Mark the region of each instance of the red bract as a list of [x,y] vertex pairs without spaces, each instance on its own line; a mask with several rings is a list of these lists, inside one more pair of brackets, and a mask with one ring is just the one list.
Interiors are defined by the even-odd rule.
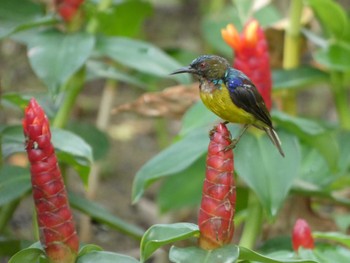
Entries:
[[308,249],[313,249],[314,247],[314,240],[312,236],[310,228],[308,224],[305,220],[301,219],[298,219],[295,224],[293,229],[292,238],[293,249],[297,252],[300,247],[302,247]]
[[31,99],[25,111],[25,116],[23,120],[23,128],[26,139],[26,149],[31,168],[30,167],[33,193],[33,198],[35,203],[40,233],[40,239],[43,246],[50,261],[54,263],[68,263],[75,262],[76,255],[79,247],[79,242],[68,201],[66,191],[53,146],[51,142],[51,136],[49,122],[43,110],[35,99]]
[[272,79],[271,74],[269,55],[267,42],[264,33],[257,20],[252,20],[246,24],[240,36],[233,24],[229,24],[226,28],[221,31],[223,38],[228,45],[233,48],[235,55],[235,59],[233,65],[233,67],[243,72],[253,81],[263,98],[268,109],[270,110],[272,105],[271,98]]
[[215,127],[211,132],[206,165],[206,177],[204,182],[201,205],[199,213],[198,222],[200,232],[199,247],[206,249],[215,249],[231,242],[233,236],[234,230],[233,220],[235,212],[236,189],[233,174],[234,167],[233,158],[233,151],[224,149],[231,144],[231,136],[225,124],[221,123]]
[[69,22],[73,19],[79,9],[80,5],[85,1],[83,0],[56,0],[55,2],[58,12],[64,21]]

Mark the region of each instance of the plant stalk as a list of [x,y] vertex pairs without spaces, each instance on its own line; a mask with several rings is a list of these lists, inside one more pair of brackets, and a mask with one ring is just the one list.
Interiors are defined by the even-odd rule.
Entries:
[[[109,124],[110,114],[114,99],[116,96],[117,86],[116,81],[112,80],[107,80],[104,88],[101,100],[97,118],[96,123],[97,128],[101,130],[106,130]],[[86,192],[86,197],[90,200],[94,200],[96,196],[97,191],[99,187],[99,181],[101,166],[100,168],[100,163],[95,162],[91,167],[91,171],[89,175],[88,184]],[[84,242],[88,242],[91,237],[91,228],[90,217],[86,215],[82,215],[80,222],[80,239]]]
[[[289,22],[288,26],[286,30],[284,41],[283,62],[283,68],[288,70],[298,67],[300,63],[300,37],[301,17],[303,6],[302,0],[292,0],[291,2],[289,14]],[[283,106],[285,111],[290,114],[295,115],[297,110],[296,95],[296,91],[288,91],[288,93],[284,95],[283,100]]]
[[347,130],[350,130],[350,110],[348,96],[348,91],[345,87],[343,77],[344,79],[344,73],[337,71],[331,71],[331,77],[332,91],[334,99],[335,106],[337,111],[340,127]]
[[75,74],[73,76],[68,82],[66,85],[65,90],[65,97],[62,105],[57,113],[52,125],[53,125],[53,127],[61,128],[65,127],[69,119],[70,114],[75,104],[77,97],[79,94],[84,85],[85,72],[85,68],[82,68]]
[[261,229],[261,226],[263,218],[263,210],[261,205],[255,194],[251,191],[250,190],[249,196],[247,214],[246,220],[241,238],[239,245],[246,248],[251,249],[253,249]]

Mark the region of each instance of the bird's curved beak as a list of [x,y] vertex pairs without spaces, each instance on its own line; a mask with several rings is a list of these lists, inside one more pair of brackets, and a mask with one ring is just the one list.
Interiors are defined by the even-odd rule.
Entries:
[[190,73],[194,74],[196,73],[195,69],[191,68],[193,67],[188,66],[187,67],[183,67],[169,74],[171,75],[183,73]]

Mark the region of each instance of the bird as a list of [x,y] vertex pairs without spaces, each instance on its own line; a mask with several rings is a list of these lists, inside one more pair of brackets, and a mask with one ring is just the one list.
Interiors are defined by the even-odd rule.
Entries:
[[202,55],[193,60],[189,66],[183,67],[171,73],[171,75],[185,73],[189,73],[198,77],[200,83],[199,87],[200,93],[200,97],[206,107],[222,119],[227,123],[236,123],[244,125],[239,135],[227,148],[232,149],[235,147],[241,137],[250,126],[254,126],[259,129],[264,130],[281,155],[285,156],[281,146],[281,142],[273,126],[270,114],[261,95],[251,80],[242,72],[233,68],[225,58],[215,55]]

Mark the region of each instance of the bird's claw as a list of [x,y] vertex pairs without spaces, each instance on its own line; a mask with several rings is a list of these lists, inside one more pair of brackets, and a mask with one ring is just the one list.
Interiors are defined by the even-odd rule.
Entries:
[[236,146],[238,142],[238,140],[236,139],[232,139],[230,144],[223,149],[222,151],[227,152],[225,151],[233,150]]

